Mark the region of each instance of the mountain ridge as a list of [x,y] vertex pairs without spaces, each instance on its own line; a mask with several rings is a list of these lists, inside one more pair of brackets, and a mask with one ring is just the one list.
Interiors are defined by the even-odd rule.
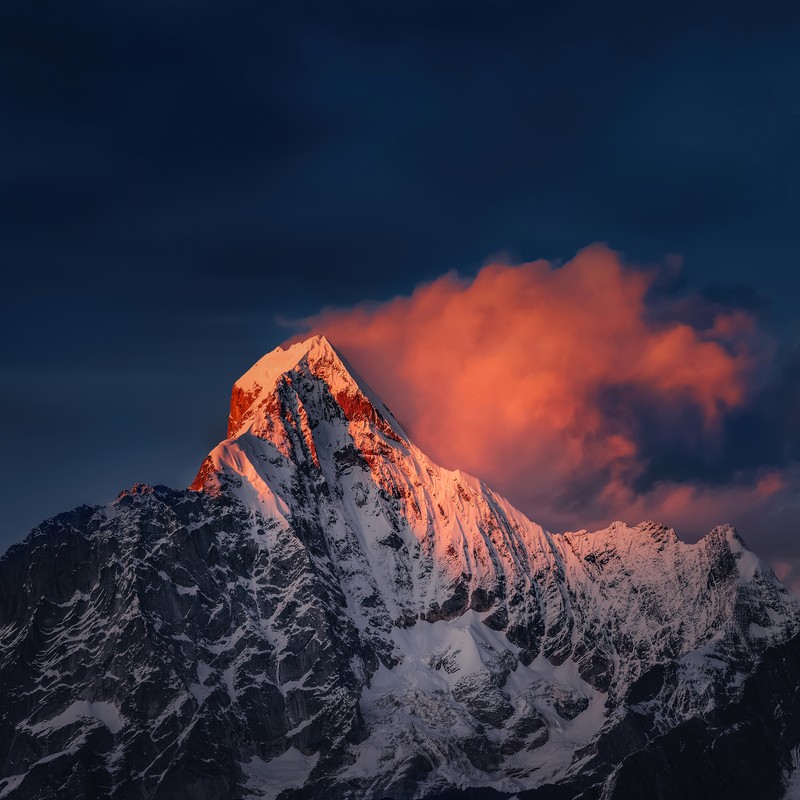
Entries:
[[487,787],[509,794],[584,784],[613,792],[613,772],[632,754],[685,723],[735,703],[764,653],[793,639],[800,627],[799,604],[748,549],[732,527],[722,525],[692,546],[658,523],[614,524],[601,531],[550,534],[476,478],[435,465],[409,440],[402,427],[322,336],[261,358],[233,387],[228,437],[209,453],[188,491],[138,485],[106,507],[83,507],[45,522],[0,560],[0,698],[8,717],[0,727],[8,755],[0,764],[0,797],[79,797],[87,785],[119,797],[276,797],[421,798],[442,791]]

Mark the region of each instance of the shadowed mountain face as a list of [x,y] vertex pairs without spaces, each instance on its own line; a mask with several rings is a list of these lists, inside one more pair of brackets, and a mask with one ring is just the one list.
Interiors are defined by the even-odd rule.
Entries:
[[269,353],[234,385],[227,438],[208,455],[189,491],[137,485],[109,506],[78,509],[43,523],[0,560],[0,798],[292,798],[575,797],[595,798],[686,797],[695,780],[706,796],[779,797],[792,785],[800,742],[798,604],[730,528],[720,527],[692,546],[655,522],[552,536],[473,477],[439,468],[413,445],[391,413],[357,377],[323,337]]

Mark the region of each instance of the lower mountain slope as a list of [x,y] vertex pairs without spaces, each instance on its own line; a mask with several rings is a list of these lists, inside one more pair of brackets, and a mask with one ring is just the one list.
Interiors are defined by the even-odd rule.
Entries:
[[[653,797],[685,797],[686,775],[722,771],[715,784],[749,792],[751,784],[736,777],[750,758],[754,775],[773,770],[759,797],[779,797],[791,785],[796,758],[799,604],[745,546],[732,527],[720,527],[692,546],[655,522],[554,536],[535,524],[477,479],[438,467],[413,445],[397,421],[324,338],[319,337],[267,355],[234,385],[227,438],[208,455],[189,491],[137,485],[108,506],[78,509],[45,522],[0,559],[0,798],[281,798],[287,800],[519,796],[633,798],[644,784]],[[759,717],[759,705],[767,701],[775,718]],[[747,749],[762,726],[759,747]],[[699,762],[681,766],[696,751]]]

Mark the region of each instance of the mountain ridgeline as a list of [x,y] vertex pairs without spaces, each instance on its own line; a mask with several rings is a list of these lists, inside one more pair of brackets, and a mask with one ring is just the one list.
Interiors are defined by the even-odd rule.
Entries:
[[0,797],[13,800],[99,798],[122,800],[247,798],[385,800],[489,798],[619,800],[642,798],[783,798],[800,789],[800,605],[729,527],[719,527],[692,546],[656,522],[555,535],[538,526],[479,480],[435,465],[414,445],[390,412],[322,336],[267,354],[234,385],[227,438],[210,453],[187,491],[138,485],[107,506],[77,508],[43,523],[0,559]]

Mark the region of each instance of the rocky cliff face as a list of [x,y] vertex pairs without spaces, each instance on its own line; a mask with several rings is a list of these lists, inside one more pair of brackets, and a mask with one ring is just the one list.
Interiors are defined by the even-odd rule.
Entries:
[[[692,546],[659,524],[616,525],[595,533],[549,534],[472,476],[439,468],[414,446],[391,414],[322,337],[267,354],[234,386],[228,436],[206,459],[189,491],[138,486],[107,507],[81,508],[45,522],[0,562],[0,797],[231,798],[419,798],[493,788],[499,797],[638,796],[630,789],[679,737],[726,714],[729,729],[765,680],[759,670],[792,642],[800,626],[798,604],[730,528],[719,528]],[[791,782],[793,734],[777,736],[769,762],[780,776],[768,797]],[[680,782],[665,767],[665,789]]]

